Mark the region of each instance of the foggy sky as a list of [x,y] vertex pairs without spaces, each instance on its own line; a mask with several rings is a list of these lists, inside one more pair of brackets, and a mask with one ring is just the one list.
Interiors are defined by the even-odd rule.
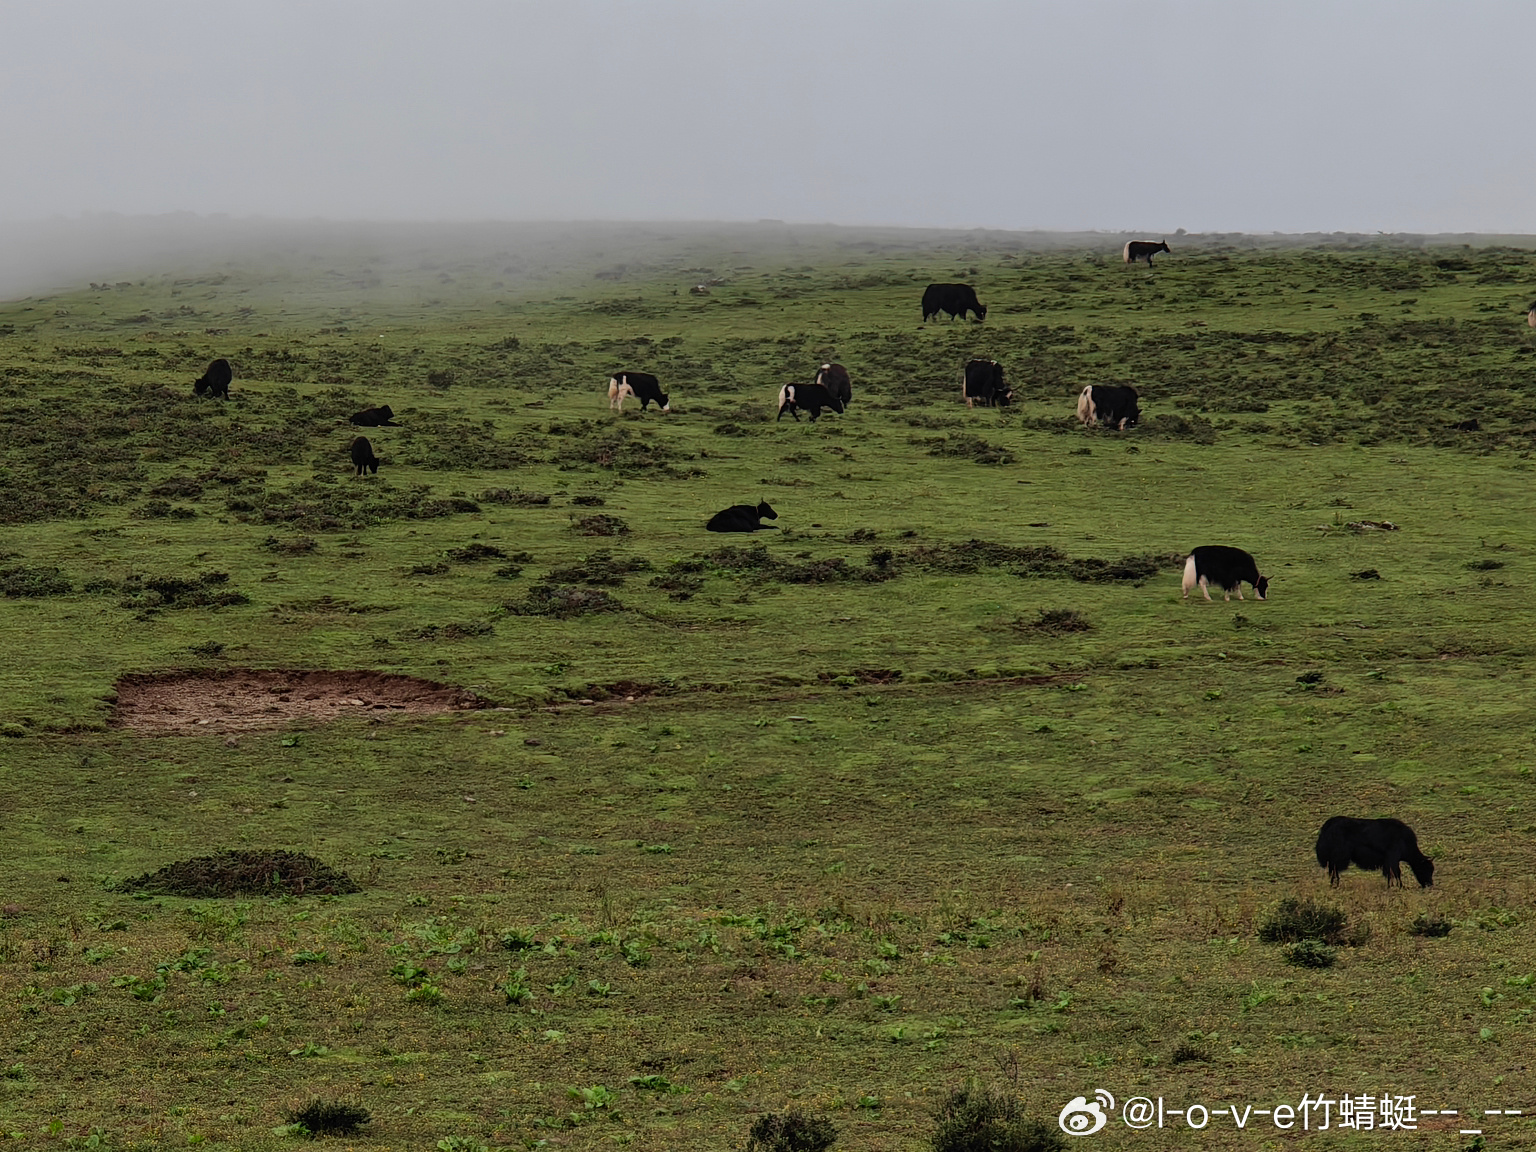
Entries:
[[1394,0],[992,3],[985,0],[700,2],[201,0],[0,0],[0,223],[107,212],[388,220],[748,220],[1076,230],[1536,232],[1536,150],[1529,113],[1533,12],[1528,3]]

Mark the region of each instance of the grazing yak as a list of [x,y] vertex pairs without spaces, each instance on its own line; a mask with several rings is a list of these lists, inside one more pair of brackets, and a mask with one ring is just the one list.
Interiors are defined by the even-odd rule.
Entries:
[[368,408],[353,414],[349,419],[350,423],[357,426],[373,427],[386,426],[396,426],[393,422],[393,413],[391,407],[387,405],[376,407]]
[[1101,424],[1122,431],[1137,424],[1140,416],[1138,391],[1132,386],[1088,385],[1081,392],[1077,407],[1077,418],[1086,426]]
[[956,317],[964,318],[967,312],[974,312],[978,322],[985,319],[988,309],[979,303],[975,291],[971,286],[962,284],[930,284],[925,291],[922,299],[923,320],[936,319],[940,311],[947,313],[953,321]]
[[963,368],[962,395],[967,408],[972,408],[977,401],[986,407],[1006,406],[1012,402],[1013,391],[1006,386],[1002,366],[992,360],[972,359]]
[[371,443],[367,438],[359,436],[352,441],[350,447],[350,456],[356,471],[356,476],[361,477],[365,470],[377,475],[379,460],[375,455]]
[[811,421],[815,422],[823,409],[829,409],[835,413],[841,414],[845,411],[843,402],[823,385],[790,383],[782,387],[779,394],[778,422],[786,410],[799,422],[798,410],[803,408],[809,413]]
[[233,378],[232,368],[228,360],[221,358],[211,362],[203,376],[194,383],[194,393],[198,396],[222,397],[227,400],[229,396],[229,386]]
[[846,407],[851,403],[851,379],[846,368],[840,364],[823,363],[817,371],[814,383],[825,388]]
[[747,505],[734,505],[717,513],[706,523],[706,530],[714,532],[754,532],[760,530],[773,529],[777,526],[760,523],[762,519],[777,519],[777,512],[765,501],[755,506]]
[[1331,886],[1339,886],[1341,873],[1352,864],[1364,870],[1380,869],[1390,889],[1394,878],[1402,888],[1401,863],[1407,861],[1421,888],[1432,887],[1434,863],[1419,851],[1414,830],[1396,818],[1366,819],[1336,816],[1327,820],[1320,830],[1315,849],[1318,865],[1327,869]]
[[661,391],[657,377],[649,374],[628,371],[614,373],[610,380],[608,390],[610,409],[621,411],[624,400],[628,398],[638,398],[644,412],[650,403],[655,401],[662,412],[670,412],[669,397]]
[[1123,261],[1128,264],[1143,260],[1151,267],[1153,255],[1159,252],[1170,253],[1169,246],[1164,242],[1130,241],[1125,246],[1123,252]]
[[1236,590],[1240,601],[1244,599],[1241,586],[1244,580],[1251,584],[1258,600],[1265,600],[1269,582],[1267,577],[1260,575],[1254,558],[1247,551],[1229,546],[1213,545],[1197,547],[1186,560],[1183,577],[1183,598],[1187,598],[1191,590],[1198,585],[1207,601],[1211,600],[1209,586],[1213,582],[1224,590],[1225,600],[1230,601],[1232,590]]

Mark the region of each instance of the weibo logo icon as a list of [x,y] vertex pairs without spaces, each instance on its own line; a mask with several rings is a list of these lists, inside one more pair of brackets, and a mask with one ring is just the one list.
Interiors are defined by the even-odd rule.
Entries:
[[1099,1132],[1107,1122],[1106,1108],[1112,1111],[1115,1106],[1114,1096],[1101,1088],[1095,1092],[1096,1101],[1091,1103],[1083,1096],[1074,1097],[1064,1107],[1058,1117],[1059,1127],[1070,1136],[1085,1136]]

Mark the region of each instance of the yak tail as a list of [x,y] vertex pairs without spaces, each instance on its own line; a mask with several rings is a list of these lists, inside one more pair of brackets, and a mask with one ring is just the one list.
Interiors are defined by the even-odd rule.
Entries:
[[792,385],[785,385],[780,388],[778,403],[778,418],[782,418],[781,417],[792,397]]
[[1132,262],[1131,247],[1131,242],[1127,242],[1123,250],[1123,262],[1129,263]]
[[1081,423],[1088,425],[1094,423],[1096,416],[1096,408],[1092,399],[1092,384],[1084,388],[1080,396],[1077,408],[1077,416]]
[[610,408],[621,408],[622,402],[620,395],[620,383],[617,377],[610,378],[608,390],[608,396],[610,403]]
[[1198,583],[1195,558],[1192,553],[1186,560],[1183,573],[1182,588],[1183,596],[1187,598],[1188,594]]

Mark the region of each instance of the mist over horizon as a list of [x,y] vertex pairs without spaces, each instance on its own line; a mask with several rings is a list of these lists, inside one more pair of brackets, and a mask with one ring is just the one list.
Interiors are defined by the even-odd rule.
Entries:
[[56,236],[53,222],[189,214],[200,219],[468,223],[490,221],[822,221],[844,226],[1114,233],[1536,233],[1536,154],[1511,132],[1526,101],[1522,8],[1502,0],[1435,8],[1370,0],[1341,7],[1311,0],[1267,10],[1203,0],[1097,0],[1070,6],[975,1],[960,21],[935,20],[928,6],[904,0],[823,5],[793,0],[770,7],[669,0],[637,5],[581,0],[558,7],[449,0],[427,21],[400,0],[309,5],[290,0],[197,7],[175,0],[150,0],[128,7],[95,0],[0,12],[0,93],[17,113],[0,128],[0,145],[14,161],[0,190],[0,224]]

